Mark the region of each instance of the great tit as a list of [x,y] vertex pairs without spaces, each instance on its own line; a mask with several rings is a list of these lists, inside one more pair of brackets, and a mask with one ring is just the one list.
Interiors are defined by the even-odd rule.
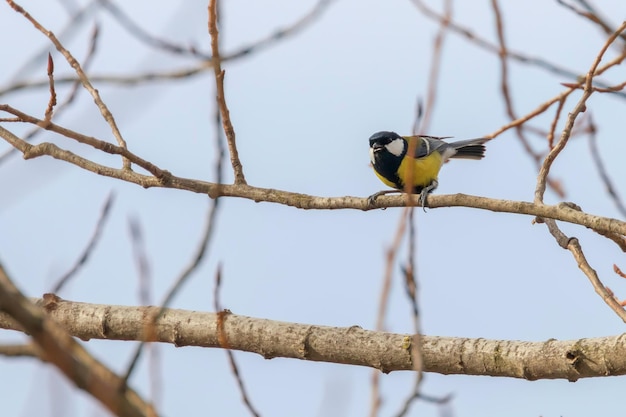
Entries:
[[[370,159],[376,175],[385,185],[404,192],[408,191],[420,195],[420,204],[424,207],[427,194],[433,191],[438,185],[437,177],[441,166],[451,158],[470,159],[479,160],[484,157],[485,148],[484,143],[491,139],[483,138],[466,140],[449,143],[442,141],[446,137],[423,136],[401,136],[394,132],[382,131],[374,134],[369,138],[370,150]],[[372,204],[378,196],[396,191],[390,189],[373,194],[369,199]],[[414,152],[408,153],[410,148]]]

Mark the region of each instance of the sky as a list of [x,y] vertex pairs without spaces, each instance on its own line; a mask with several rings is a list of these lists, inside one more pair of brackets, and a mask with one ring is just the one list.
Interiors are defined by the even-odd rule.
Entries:
[[[384,188],[369,167],[368,136],[381,129],[409,134],[415,117],[416,100],[426,96],[436,26],[407,1],[336,0],[312,26],[249,57],[224,63],[226,96],[246,177],[251,185],[323,196],[367,196]],[[152,276],[152,303],[158,302],[191,258],[201,236],[209,203],[207,196],[177,190],[149,189],[96,175],[47,157],[26,161],[17,156],[0,163],[0,259],[22,291],[35,298],[50,290],[56,279],[72,266],[91,234],[107,195],[116,193],[110,220],[88,264],[59,295],[69,300],[118,305],[139,305],[139,285],[128,230],[129,217],[141,220]],[[597,295],[569,252],[560,248],[542,224],[532,224],[532,217],[464,208],[441,208],[417,212],[417,271],[422,330],[427,335],[534,341],[575,339],[621,334],[625,326]],[[205,262],[173,302],[172,307],[213,312],[213,286],[217,264],[223,265],[222,305],[237,314],[306,324],[374,328],[387,250],[393,239],[401,213],[400,209],[311,211],[226,197],[220,203],[217,228]],[[190,79],[139,86],[96,85],[117,121],[132,151],[179,176],[214,181],[214,77],[210,71]],[[445,409],[425,402],[416,402],[409,415],[432,416],[601,416],[621,409],[622,377],[531,382],[504,378],[427,374],[421,389],[430,396],[454,395]],[[280,359],[266,360],[257,355],[235,352],[251,400],[263,416],[362,416],[369,413],[371,368]],[[436,105],[428,134],[463,139],[487,135],[508,122],[500,88],[499,59],[452,33],[445,40]],[[586,72],[606,38],[597,28],[553,1],[501,2],[509,48],[557,63],[580,74]],[[218,349],[180,348],[159,344],[164,392],[157,404],[162,415],[247,415],[224,352]],[[484,161],[453,161],[442,168],[437,194],[464,193],[500,199],[532,201],[538,170],[511,130],[488,143]],[[72,387],[50,367],[33,360],[0,358],[0,391],[13,401],[3,403],[3,416],[107,415],[97,403]],[[100,24],[98,52],[92,66],[92,74],[118,74],[182,68],[195,61],[150,49],[131,37],[107,12],[92,13],[65,43],[77,58],[84,58],[94,21]],[[222,3],[222,52],[233,52],[295,21],[312,7],[314,2],[232,1]],[[205,1],[119,3],[149,33],[209,52]],[[620,218],[591,160],[587,137],[575,137],[552,167],[553,178],[561,181],[570,200],[592,214]],[[45,79],[46,57],[32,60],[36,53],[54,51],[46,39],[5,4],[0,5],[0,34],[14,40],[3,44],[4,55],[12,58],[0,67],[0,90],[17,80]],[[598,127],[598,147],[619,194],[626,196],[623,130],[624,98],[595,94],[587,105]],[[565,89],[561,83],[575,80],[520,63],[510,64],[512,98],[518,114],[525,114]],[[626,268],[618,247],[600,236],[574,225],[562,225],[565,233],[578,237],[591,265],[620,298],[626,298],[626,284],[612,272],[613,264]],[[56,122],[112,142],[111,133],[88,94],[81,92],[76,104]],[[491,2],[454,2],[454,19],[489,40],[497,41]],[[413,385],[413,375],[407,371],[381,375],[382,416],[395,415]],[[413,324],[397,264],[385,326],[388,331],[410,334]],[[89,341],[85,347],[117,372],[124,372],[135,345],[127,342]],[[22,2],[45,26],[60,35],[68,16],[62,5],[85,2]],[[42,115],[48,98],[45,89],[0,95],[0,101],[35,115]],[[96,160],[119,166],[119,161],[44,132],[37,140],[50,140]],[[150,376],[145,358],[130,383],[149,399]],[[617,26],[626,14],[626,5],[607,1],[602,12]],[[624,63],[605,76],[610,83],[624,82]],[[16,332],[0,332],[0,344],[25,340]],[[55,74],[70,74],[69,66],[55,53]],[[532,125],[546,130],[554,114],[553,108]],[[545,138],[534,136],[530,142],[536,150],[546,150]],[[548,190],[546,203],[558,203],[561,197]],[[29,127],[2,124],[20,135]],[[579,94],[565,104],[564,115],[571,110]],[[10,147],[0,141],[0,155]]]

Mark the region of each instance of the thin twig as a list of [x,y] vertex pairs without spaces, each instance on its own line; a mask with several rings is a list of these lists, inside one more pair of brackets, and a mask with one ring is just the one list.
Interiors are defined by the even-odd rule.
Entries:
[[585,257],[580,244],[577,238],[566,236],[558,227],[555,220],[550,219],[543,219],[550,232],[561,247],[570,251],[573,255],[579,267],[588,278],[596,292],[611,309],[626,323],[626,311],[610,290],[602,283],[598,276],[596,271],[591,267]]
[[[153,164],[134,154],[125,147],[117,146],[111,143],[64,128],[52,122],[46,122],[43,120],[24,113],[6,104],[0,104],[0,110],[14,115],[21,119],[22,122],[26,122],[75,140],[80,143],[88,145],[103,152],[115,155],[119,155],[144,169],[152,174],[161,181],[168,182],[169,172],[160,169]],[[10,143],[24,154],[25,159],[38,156],[36,149],[38,148],[42,150],[48,145],[42,144],[33,146],[20,139],[20,141],[10,141]],[[26,150],[34,151],[34,154],[30,156],[25,153]]]
[[[585,0],[575,0],[586,9],[586,11],[580,10],[576,8],[572,5],[567,4],[562,0],[557,0],[557,3],[563,6],[573,12],[599,26],[606,35],[610,35],[614,30],[614,26],[607,22],[605,18],[600,15],[599,11],[594,8],[590,3]],[[620,35],[621,38],[626,41],[626,35]]]
[[583,94],[573,109],[569,114],[564,127],[559,141],[545,158],[540,170],[538,176],[534,199],[535,203],[542,203],[546,187],[546,180],[550,169],[554,161],[566,145],[571,135],[572,129],[579,114],[586,110],[586,102],[593,92],[592,85],[593,78],[597,73],[598,67],[604,54],[611,44],[617,39],[618,35],[626,29],[626,21],[624,21],[620,27],[607,40],[595,58],[585,79]]
[[[112,114],[102,99],[98,90],[94,88],[78,61],[73,56],[61,43],[53,33],[44,27],[24,9],[12,0],[7,0],[7,3],[17,12],[23,15],[38,30],[47,37],[54,44],[56,48],[65,58],[70,66],[74,69],[80,80],[84,88],[90,93],[102,116],[109,125],[118,144],[122,148],[126,149],[127,145],[121,134]],[[123,157],[123,169],[130,169],[130,161]]]
[[223,126],[227,141],[232,166],[235,178],[235,184],[246,184],[245,178],[242,165],[240,161],[236,144],[235,131],[230,119],[229,110],[225,101],[224,82],[225,71],[221,67],[221,60],[219,48],[219,34],[217,24],[218,19],[217,12],[217,0],[210,0],[208,8],[208,29],[211,39],[211,44],[213,59],[213,65],[216,82],[216,92],[217,100],[220,110]]
[[[81,84],[79,79],[77,77],[72,84],[68,95],[56,108],[55,115],[59,115],[71,105],[76,97]],[[83,67],[86,71],[92,62],[95,54],[99,31],[97,25],[95,25],[91,35],[89,48],[84,61]],[[39,134],[43,131],[39,126],[37,126],[23,136],[24,141],[31,141]],[[12,155],[16,154],[18,150],[12,147],[2,154],[0,154],[0,164],[10,157]],[[44,121],[50,122],[51,118],[47,120],[45,118]],[[58,84],[58,80],[55,80],[55,84]]]
[[[94,14],[99,7],[99,0],[91,0],[90,2],[82,6],[82,8],[74,12],[72,12],[65,26],[59,30],[58,39],[68,40],[76,33],[80,26],[90,17]],[[10,85],[19,84],[24,84],[17,80],[34,69],[38,71],[41,63],[49,53],[49,47],[46,45],[36,52],[32,54],[30,58],[16,69],[9,82]],[[40,86],[44,85],[45,81],[41,81]]]
[[110,191],[101,209],[100,214],[92,234],[87,244],[80,255],[77,260],[71,268],[57,280],[56,284],[52,288],[51,292],[56,294],[60,292],[70,280],[72,277],[76,276],[80,269],[86,264],[94,250],[101,236],[110,213],[114,200],[115,194]]
[[550,150],[554,147],[554,134],[564,106],[567,95],[562,99],[564,100],[559,100],[555,115],[551,123],[549,132],[547,136],[548,146]]
[[[546,111],[549,108],[555,103],[563,101],[574,91],[579,88],[583,88],[583,86],[585,79],[573,84],[566,84],[567,90],[541,104],[534,110],[502,127],[485,137],[492,138],[496,137],[508,130],[523,124]],[[599,76],[609,69],[622,63],[626,57],[626,51],[625,51],[595,71],[594,76]]]

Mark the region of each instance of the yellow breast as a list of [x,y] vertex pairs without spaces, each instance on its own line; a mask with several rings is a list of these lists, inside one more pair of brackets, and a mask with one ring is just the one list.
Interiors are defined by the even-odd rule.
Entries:
[[404,185],[406,184],[410,184],[414,187],[424,187],[430,185],[432,181],[437,179],[439,171],[442,165],[441,153],[435,151],[429,155],[423,158],[416,159],[406,156],[404,157],[398,170],[398,175]]

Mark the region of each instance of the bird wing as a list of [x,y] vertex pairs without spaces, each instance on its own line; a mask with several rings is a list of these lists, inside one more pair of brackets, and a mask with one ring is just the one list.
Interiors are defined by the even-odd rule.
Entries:
[[405,136],[405,139],[407,139],[409,144],[409,149],[411,149],[411,142],[415,140],[420,140],[415,146],[415,150],[413,153],[413,158],[421,158],[425,157],[429,155],[435,151],[442,153],[444,149],[450,147],[448,143],[442,140],[451,137],[445,137],[427,136],[421,135],[419,136]]

